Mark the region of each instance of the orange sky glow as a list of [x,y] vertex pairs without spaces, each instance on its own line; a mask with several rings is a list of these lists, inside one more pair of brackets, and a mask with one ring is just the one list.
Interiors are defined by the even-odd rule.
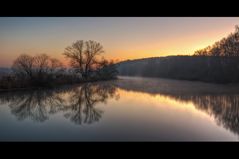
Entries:
[[213,18],[207,17],[203,18],[169,17],[168,18],[164,17],[144,18],[136,17],[123,18],[113,17],[109,18],[105,17],[95,18],[78,17],[54,18],[44,18],[24,17],[12,18],[2,17],[0,20],[0,67],[10,67],[16,57],[24,53],[32,55],[44,53],[61,60],[65,64],[69,63],[62,54],[65,48],[77,40],[94,40],[99,42],[103,45],[105,52],[103,55],[106,59],[111,59],[118,61],[150,57],[156,57],[174,55],[192,55],[195,50],[203,48],[214,43],[234,31],[234,26],[238,24],[239,18],[235,17],[231,18]]

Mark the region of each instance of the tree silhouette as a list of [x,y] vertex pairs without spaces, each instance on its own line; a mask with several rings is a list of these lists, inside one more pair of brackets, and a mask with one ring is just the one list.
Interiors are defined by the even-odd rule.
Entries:
[[88,41],[79,40],[75,42],[70,46],[66,47],[65,52],[64,51],[63,55],[71,60],[71,65],[74,69],[75,67],[76,72],[80,73],[80,74],[84,79],[88,79],[90,75],[90,71],[91,73],[95,68],[96,70],[95,66],[97,62],[97,56],[104,52],[103,50],[103,46],[99,43],[95,41],[90,40]]
[[18,82],[24,81],[24,80],[29,82],[28,85],[42,85],[51,83],[55,77],[55,76],[64,72],[63,64],[58,60],[54,58],[50,58],[47,54],[42,54],[34,56],[23,54],[18,57],[14,62],[12,69],[15,75],[19,80]]
[[225,38],[221,39],[221,40],[216,42],[211,46],[209,46],[203,49],[198,50],[194,52],[194,55],[199,56],[239,56],[239,27],[237,24],[235,27],[235,32],[230,34]]
[[23,54],[24,55],[20,55],[14,62],[12,68],[15,73],[22,78],[25,77],[26,79],[26,77],[30,79],[33,77],[33,67],[34,59],[33,57],[29,55]]

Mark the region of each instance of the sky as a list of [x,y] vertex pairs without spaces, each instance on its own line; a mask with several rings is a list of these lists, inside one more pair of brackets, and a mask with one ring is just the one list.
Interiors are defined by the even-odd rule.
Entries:
[[62,54],[65,48],[77,40],[94,40],[101,43],[103,45],[105,52],[103,55],[106,59],[121,60],[133,59],[149,57],[155,57],[173,55],[189,55],[193,54],[195,50],[208,46],[219,40],[234,31],[235,25],[239,25],[239,17],[0,17],[0,67],[10,67],[15,59],[22,53],[33,55],[44,53],[59,59],[65,63],[67,62]]

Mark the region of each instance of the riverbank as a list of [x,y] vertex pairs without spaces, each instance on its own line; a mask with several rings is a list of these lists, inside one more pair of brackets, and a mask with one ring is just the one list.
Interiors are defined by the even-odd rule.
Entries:
[[117,78],[106,79],[96,80],[83,80],[79,82],[69,83],[62,84],[51,86],[36,86],[21,88],[11,88],[1,89],[0,87],[0,93],[9,92],[20,91],[24,91],[38,89],[52,89],[60,87],[69,86],[73,86],[82,84],[87,83],[93,83],[103,81],[117,80],[119,78],[115,77]]

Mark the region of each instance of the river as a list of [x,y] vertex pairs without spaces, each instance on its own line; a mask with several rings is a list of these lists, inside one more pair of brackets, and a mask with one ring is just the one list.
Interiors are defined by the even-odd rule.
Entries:
[[121,77],[117,80],[89,83],[77,85],[65,86],[53,89],[43,89],[0,93],[0,141],[238,141],[239,129],[239,85],[233,84],[222,85],[199,82],[184,81],[154,78],[132,77]]

